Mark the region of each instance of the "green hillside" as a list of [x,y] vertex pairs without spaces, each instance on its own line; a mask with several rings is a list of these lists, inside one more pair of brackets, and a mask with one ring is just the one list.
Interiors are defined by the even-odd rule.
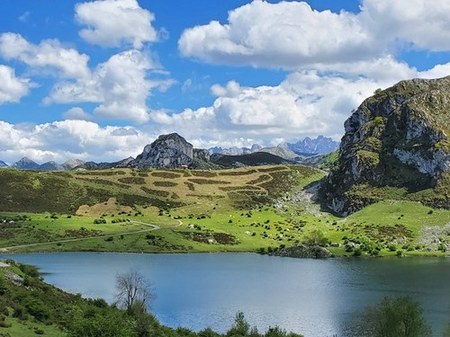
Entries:
[[0,197],[0,251],[105,251],[132,252],[190,252],[247,251],[271,253],[279,248],[302,244],[311,245],[320,244],[336,255],[445,255],[449,248],[450,211],[434,209],[394,193],[384,195],[378,202],[347,217],[338,217],[321,209],[319,204],[311,199],[315,193],[311,187],[325,176],[324,172],[309,167],[281,165],[210,171],[190,170],[143,170],[121,169],[96,171],[44,172],[0,170],[0,180],[3,186]]

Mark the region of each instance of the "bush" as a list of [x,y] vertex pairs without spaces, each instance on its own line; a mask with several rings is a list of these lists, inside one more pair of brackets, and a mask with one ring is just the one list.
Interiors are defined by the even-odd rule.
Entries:
[[318,230],[313,230],[313,231],[306,235],[304,239],[304,244],[308,246],[319,246],[324,247],[328,245],[329,241],[324,235],[322,231]]
[[107,220],[102,218],[98,218],[94,220],[93,223],[96,224],[104,224],[108,223],[105,221]]
[[358,248],[354,250],[353,255],[354,256],[361,256],[362,254],[362,249],[360,248]]
[[396,251],[396,246],[392,244],[393,245],[389,245],[388,247],[389,251],[393,252]]
[[363,316],[362,326],[365,331],[364,336],[375,337],[427,337],[431,336],[431,330],[423,317],[423,311],[419,304],[413,301],[408,297],[401,297],[397,298],[386,298],[379,304],[373,308],[369,308]]

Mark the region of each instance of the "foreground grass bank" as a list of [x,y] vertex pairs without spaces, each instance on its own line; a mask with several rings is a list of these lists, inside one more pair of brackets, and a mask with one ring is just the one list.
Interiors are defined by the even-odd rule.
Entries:
[[[161,325],[156,318],[140,306],[132,307],[128,310],[122,310],[118,307],[109,305],[103,299],[85,299],[80,296],[67,293],[43,282],[37,269],[31,266],[16,263],[8,259],[8,266],[1,264],[0,270],[0,337],[26,337],[37,336],[60,337],[139,337],[156,336],[179,337],[214,337],[238,335],[243,337],[249,335],[250,330],[241,313],[236,316],[236,322],[225,335],[217,333],[210,329],[206,329],[197,333],[185,328],[174,329]],[[265,333],[261,334],[254,329],[252,335],[254,337],[301,337],[301,335],[290,333],[276,327],[270,329]]]
[[0,170],[0,180],[4,180],[5,188],[1,190],[0,208],[6,212],[0,213],[0,250],[17,252],[52,251],[106,251],[129,252],[271,252],[279,247],[286,247],[302,244],[324,246],[335,255],[446,255],[450,244],[450,211],[430,208],[417,202],[405,200],[385,200],[372,205],[346,218],[337,217],[322,210],[319,205],[311,200],[311,194],[306,187],[324,177],[325,172],[302,166],[269,166],[265,167],[212,171],[168,170],[120,170],[65,172],[29,172],[10,170]]

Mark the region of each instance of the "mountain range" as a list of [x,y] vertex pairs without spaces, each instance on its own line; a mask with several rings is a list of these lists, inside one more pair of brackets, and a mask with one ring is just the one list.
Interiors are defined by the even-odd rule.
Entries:
[[[318,137],[314,138],[307,137],[294,143],[282,143],[274,147],[264,147],[258,144],[254,144],[250,147],[229,147],[231,148],[213,147],[208,149],[211,154],[236,155],[240,155],[258,152],[266,152],[278,155],[286,159],[293,159],[298,156],[307,157],[328,154],[335,151],[339,148],[339,142],[332,139],[332,138],[319,135]],[[288,149],[292,152],[287,152]],[[279,154],[273,153],[278,152]]]
[[[47,171],[79,169],[102,169],[130,167],[156,167],[177,168],[183,166],[198,168],[214,168],[269,164],[288,162],[303,162],[306,158],[332,152],[336,150],[339,144],[328,137],[319,136],[314,139],[308,137],[295,143],[283,143],[274,147],[264,147],[258,144],[253,144],[250,148],[244,147],[233,147],[229,148],[215,147],[208,149],[196,149],[182,137],[174,133],[167,135],[162,135],[152,143],[146,146],[141,154],[135,158],[131,157],[115,162],[98,162],[91,161],[85,162],[78,159],[72,159],[61,164],[51,161],[41,164],[25,157],[14,163],[10,167],[23,170],[34,170]],[[5,168],[10,166],[0,160],[0,168]],[[257,155],[250,155],[256,153],[266,153]]]

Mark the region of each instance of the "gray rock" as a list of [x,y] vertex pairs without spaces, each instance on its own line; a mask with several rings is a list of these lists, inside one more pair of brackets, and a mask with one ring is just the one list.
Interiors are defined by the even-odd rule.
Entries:
[[136,167],[141,168],[145,167],[168,168],[179,168],[185,165],[190,166],[193,160],[194,152],[192,144],[188,143],[185,139],[176,133],[160,136],[153,143],[146,146],[145,147],[142,154],[138,155],[137,158],[129,163],[129,167]]
[[[401,82],[365,100],[357,110],[345,121],[345,134],[342,139],[337,165],[330,173],[323,186],[323,195],[328,207],[340,215],[346,215],[360,209],[366,205],[377,200],[376,192],[370,195],[371,188],[381,188],[386,186],[406,188],[409,192],[435,188],[450,173],[450,141],[448,133],[450,129],[450,77],[440,79],[432,80],[417,79]],[[450,204],[445,189],[440,189],[444,191],[436,191],[425,201],[434,206],[450,208]],[[357,186],[364,186],[358,190]]]

